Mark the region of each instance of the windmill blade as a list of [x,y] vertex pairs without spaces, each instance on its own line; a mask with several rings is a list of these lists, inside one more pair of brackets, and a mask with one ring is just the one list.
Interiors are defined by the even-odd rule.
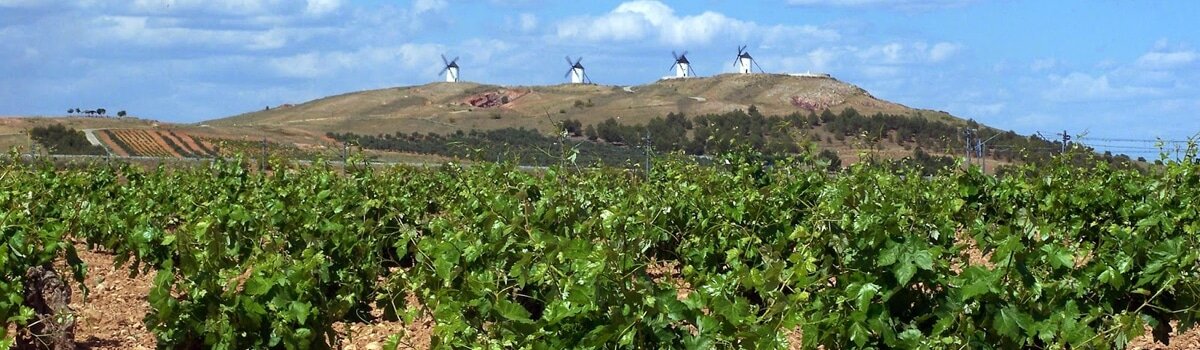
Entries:
[[443,53],[441,56],[441,58],[444,64],[444,66],[447,66],[451,63],[449,63]]
[[668,71],[670,71],[674,70],[677,65],[679,65],[679,63],[680,62],[676,61],[668,68]]
[[688,69],[691,74],[690,76],[694,77],[698,76],[697,75],[694,70],[691,66],[690,64],[688,67]]
[[569,56],[566,56],[565,59],[569,66],[573,66],[574,64]]
[[456,56],[450,61],[450,63],[446,65],[455,64],[456,64],[457,60],[459,60],[459,58],[460,57]]
[[573,68],[569,68],[564,76],[564,78],[569,78],[572,73],[574,69]]
[[676,62],[678,62],[680,56],[675,53],[677,52],[673,51],[672,50],[672,55]]
[[587,72],[585,70],[583,74],[584,81],[585,83],[590,84],[592,83],[589,76],[585,73]]
[[679,58],[686,59],[686,55],[689,53],[686,49],[682,54],[679,55]]
[[579,65],[583,58],[582,56],[581,56],[577,58],[572,66]]
[[448,71],[450,67],[448,65],[442,69],[437,75],[441,76],[443,74],[447,71]]

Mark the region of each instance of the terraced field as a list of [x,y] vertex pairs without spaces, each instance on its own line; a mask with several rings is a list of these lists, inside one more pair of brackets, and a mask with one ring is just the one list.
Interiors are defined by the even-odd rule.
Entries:
[[180,158],[203,158],[212,157],[217,154],[216,149],[213,145],[195,137],[181,132],[166,130],[138,129],[112,129],[97,131],[98,137],[116,155]]

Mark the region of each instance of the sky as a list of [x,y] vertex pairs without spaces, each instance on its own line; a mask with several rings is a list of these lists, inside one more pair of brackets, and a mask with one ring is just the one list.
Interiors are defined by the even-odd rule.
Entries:
[[582,57],[590,78],[601,85],[642,85],[670,74],[671,51],[686,51],[695,71],[704,76],[734,71],[733,59],[738,45],[745,45],[767,72],[821,72],[866,89],[876,97],[914,107],[941,110],[1002,129],[1050,137],[1064,130],[1092,145],[1119,153],[1152,155],[1147,142],[1123,140],[1186,139],[1200,132],[1200,1],[853,0],[627,1],[472,0],[0,0],[0,115],[61,115],[71,108],[125,110],[138,117],[189,123],[359,90],[414,85],[440,80],[441,54],[460,58],[462,80],[505,85],[536,85],[564,83],[565,56]]

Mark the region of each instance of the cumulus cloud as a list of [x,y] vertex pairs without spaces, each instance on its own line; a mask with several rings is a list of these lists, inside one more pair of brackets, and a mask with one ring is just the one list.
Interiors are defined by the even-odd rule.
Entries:
[[449,1],[445,0],[415,0],[413,3],[413,8],[414,12],[418,14],[426,12],[439,11],[447,7]]
[[1074,72],[1064,76],[1053,75],[1049,77],[1052,87],[1043,93],[1043,97],[1052,101],[1065,102],[1077,102],[1095,100],[1116,100],[1156,95],[1159,91],[1153,88],[1125,85],[1115,85],[1110,82],[1108,75],[1101,75],[1094,77],[1088,74],[1078,72]]
[[926,10],[952,8],[968,5],[978,0],[788,0],[788,4],[804,6],[856,7],[863,8],[874,7],[903,10]]
[[40,0],[0,0],[0,8],[4,7],[15,8],[25,8],[34,7],[40,5],[44,5],[44,2]]
[[323,15],[337,10],[341,5],[341,0],[308,0],[305,12],[314,15]]
[[1153,51],[1144,54],[1137,59],[1136,64],[1140,67],[1152,69],[1167,69],[1180,67],[1188,65],[1196,61],[1200,56],[1195,51],[1189,50],[1181,50],[1177,51]]
[[267,61],[267,65],[280,76],[291,78],[315,78],[332,76],[342,72],[362,67],[397,67],[412,71],[434,66],[433,60],[443,49],[440,45],[428,44],[405,44],[399,46],[377,47],[366,47],[350,51],[339,51],[309,52],[283,57],[272,58]]
[[961,45],[947,42],[939,42],[932,45],[924,42],[903,43],[894,42],[890,43],[871,46],[865,49],[848,48],[849,51],[856,51],[856,55],[866,63],[893,65],[939,63],[949,59],[961,50]]
[[538,24],[538,19],[534,14],[526,13],[522,13],[519,17],[519,26],[522,31],[526,32],[530,32],[536,29]]
[[840,35],[835,31],[810,25],[800,26],[764,26],[754,22],[735,19],[716,12],[707,11],[697,15],[685,16],[676,15],[674,9],[659,1],[653,0],[637,0],[623,3],[609,13],[599,16],[589,16],[572,18],[558,24],[556,33],[559,38],[571,40],[600,41],[631,41],[652,39],[664,44],[679,46],[694,44],[707,44],[720,37],[747,40],[754,36],[759,36],[764,39],[781,41],[796,37],[802,37],[821,40],[836,40]]
[[1059,61],[1054,58],[1043,58],[1034,60],[1030,65],[1030,70],[1035,72],[1039,72],[1051,69],[1056,67],[1059,65]]
[[187,25],[174,20],[166,20],[143,16],[101,16],[90,21],[89,30],[79,38],[86,46],[101,47],[118,44],[124,47],[161,48],[177,47],[190,48],[215,48],[225,50],[265,50],[281,48],[296,40],[310,37],[331,30],[318,28],[284,27],[250,30],[239,28],[209,28]]

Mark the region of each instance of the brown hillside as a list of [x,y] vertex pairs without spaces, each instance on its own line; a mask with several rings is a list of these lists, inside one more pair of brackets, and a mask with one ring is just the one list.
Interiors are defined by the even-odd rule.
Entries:
[[392,88],[358,92],[328,97],[296,105],[249,113],[202,123],[207,125],[230,127],[288,127],[320,134],[327,132],[350,132],[367,134],[426,132],[449,133],[459,130],[523,127],[549,131],[553,120],[575,119],[589,125],[614,116],[624,123],[638,123],[673,112],[681,112],[691,115],[726,112],[755,105],[765,114],[780,114],[819,112],[827,108],[835,112],[854,107],[864,114],[883,113],[912,115],[921,112],[924,116],[957,122],[961,121],[943,112],[923,111],[875,98],[859,87],[830,78],[792,76],[773,74],[724,74],[712,77],[664,80],[641,86],[627,87],[564,84],[551,86],[509,87],[471,83],[433,83],[421,86]]

